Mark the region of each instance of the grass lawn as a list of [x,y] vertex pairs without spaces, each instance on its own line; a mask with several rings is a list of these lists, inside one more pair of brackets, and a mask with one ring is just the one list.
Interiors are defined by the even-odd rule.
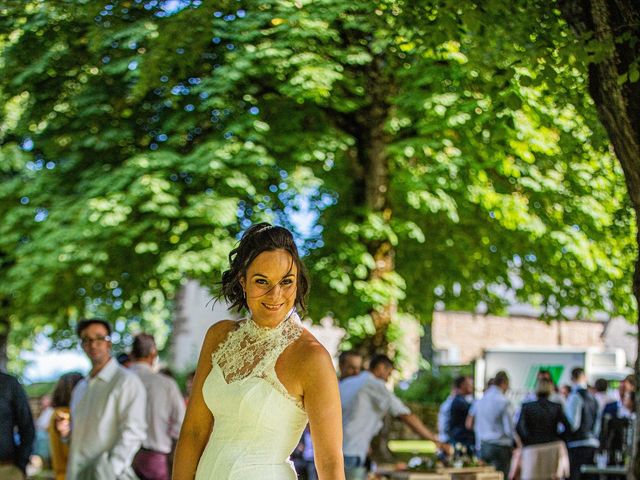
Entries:
[[425,440],[390,440],[388,443],[388,447],[391,452],[395,454],[409,453],[412,454],[435,454],[437,449],[434,442]]

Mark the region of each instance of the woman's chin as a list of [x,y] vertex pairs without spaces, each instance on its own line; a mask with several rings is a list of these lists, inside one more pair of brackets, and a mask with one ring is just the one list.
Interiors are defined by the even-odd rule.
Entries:
[[253,317],[259,324],[262,319],[268,323],[277,322],[283,320],[284,316],[287,312],[286,305],[283,304],[277,308],[268,308],[262,305],[257,309],[253,311]]

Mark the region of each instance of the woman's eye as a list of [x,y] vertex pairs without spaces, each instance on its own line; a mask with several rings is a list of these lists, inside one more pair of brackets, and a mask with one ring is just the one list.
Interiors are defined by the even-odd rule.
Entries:
[[267,283],[267,281],[263,279],[258,279],[257,281],[256,279],[256,284],[262,285],[266,285]]
[[291,279],[286,279],[281,282],[282,285],[289,285],[293,284],[293,280]]

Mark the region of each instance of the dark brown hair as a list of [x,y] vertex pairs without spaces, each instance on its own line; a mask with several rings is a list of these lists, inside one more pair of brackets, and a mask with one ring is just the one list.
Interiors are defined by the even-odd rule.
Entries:
[[110,324],[106,321],[102,319],[94,318],[89,319],[83,319],[77,324],[76,329],[76,334],[80,337],[83,331],[88,327],[93,324],[99,324],[105,327],[109,336],[111,335],[112,330]]
[[61,407],[68,407],[70,404],[72,390],[83,377],[83,375],[78,372],[69,372],[61,376],[55,386],[52,397],[52,405],[54,408]]
[[235,308],[239,311],[248,308],[241,283],[241,279],[245,277],[248,268],[258,255],[265,251],[284,250],[290,254],[297,267],[297,287],[295,304],[302,311],[306,311],[306,298],[309,288],[309,280],[304,266],[300,258],[293,236],[290,231],[283,227],[273,226],[268,223],[257,223],[246,230],[238,244],[229,254],[229,260],[230,268],[223,273],[221,284],[218,294],[218,298],[224,298],[229,304],[231,309]]
[[501,371],[497,372],[494,378],[494,384],[498,387],[508,383],[510,381],[506,372],[501,370]]
[[388,367],[393,368],[394,366],[393,362],[387,355],[381,354],[376,354],[370,359],[369,366],[369,370],[372,371],[379,365],[382,364]]
[[347,351],[343,351],[339,354],[339,358],[338,362],[340,366],[344,365],[344,364],[349,357],[358,357],[362,358],[361,354],[354,350],[345,350]]

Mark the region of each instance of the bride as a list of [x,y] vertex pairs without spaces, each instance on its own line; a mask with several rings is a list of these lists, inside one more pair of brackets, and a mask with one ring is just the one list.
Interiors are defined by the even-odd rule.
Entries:
[[249,228],[229,256],[230,267],[223,275],[220,295],[234,308],[249,310],[249,317],[240,321],[221,321],[209,328],[203,343],[193,384],[193,389],[176,448],[173,472],[173,480],[296,480],[296,475],[289,458],[308,421],[314,447],[316,467],[320,480],[344,480],[340,399],[335,372],[329,354],[308,330],[302,326],[295,307],[304,309],[308,280],[291,234],[286,228],[260,223]]

